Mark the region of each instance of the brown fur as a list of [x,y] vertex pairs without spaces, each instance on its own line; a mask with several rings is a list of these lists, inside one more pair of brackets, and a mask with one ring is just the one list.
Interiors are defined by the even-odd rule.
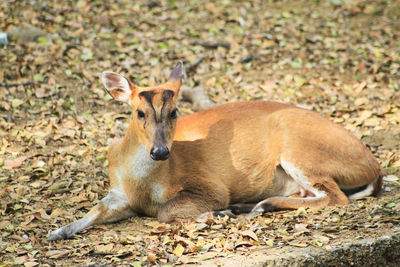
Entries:
[[[123,178],[130,181],[125,189],[131,196],[130,201],[134,209],[150,216],[156,216],[163,221],[170,221],[178,217],[193,216],[208,211],[226,208],[229,203],[239,203],[262,198],[269,198],[272,205],[282,209],[296,208],[302,206],[321,207],[327,205],[343,205],[348,203],[348,199],[338,186],[357,187],[371,183],[379,177],[380,169],[378,164],[366,147],[347,131],[312,112],[284,104],[269,102],[242,102],[222,105],[187,116],[178,120],[171,150],[171,158],[161,164],[157,172],[147,178],[146,182],[161,181],[166,190],[163,203],[156,205],[151,200],[150,193],[144,193],[148,188],[139,186],[128,177]],[[274,179],[274,173],[282,155],[304,172],[312,186],[327,193],[327,198],[323,200],[291,199],[287,197],[274,197],[263,194]],[[114,162],[123,168],[122,159],[127,156],[118,149],[109,155],[111,180]],[[123,144],[131,143],[136,131],[133,118]]]
[[[128,82],[130,89],[121,87],[113,73],[109,74],[112,78],[105,83],[113,95],[121,96],[119,100],[128,101],[133,109],[133,114],[125,137],[111,146],[108,154],[111,188],[123,190],[129,204],[115,211],[107,209],[103,202],[96,206],[89,214],[98,214],[95,223],[122,218],[133,212],[157,217],[161,221],[167,222],[179,218],[199,215],[205,212],[224,209],[230,204],[244,203],[243,208],[255,211],[265,211],[279,209],[295,209],[301,207],[319,208],[329,205],[345,205],[350,201],[339,188],[355,188],[374,183],[374,196],[381,188],[380,166],[369,150],[356,138],[342,127],[336,125],[313,112],[282,103],[256,101],[231,103],[213,107],[176,120],[171,114],[176,106],[180,86],[179,69],[175,69],[168,82],[159,86],[148,88],[137,87]],[[167,146],[170,152],[170,159],[163,161],[154,161],[154,166],[148,154],[155,143]],[[145,118],[138,118],[137,109],[145,113]],[[145,147],[146,154],[141,154],[141,146]],[[129,100],[124,96],[131,90]],[[290,197],[293,195],[301,195],[304,197]]]

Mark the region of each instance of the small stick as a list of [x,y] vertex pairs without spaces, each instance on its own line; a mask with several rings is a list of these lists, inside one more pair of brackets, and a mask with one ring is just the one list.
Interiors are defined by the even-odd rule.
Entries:
[[197,42],[193,42],[192,45],[198,45],[202,46],[206,48],[213,49],[215,49],[219,47],[223,47],[229,49],[231,45],[228,43],[224,42],[220,42],[214,43],[207,42],[195,41]]
[[256,59],[256,57],[252,55],[250,55],[246,57],[239,60],[239,63],[247,63],[251,61]]
[[24,86],[31,85],[31,82],[29,81],[25,81],[27,82],[15,83],[0,83],[0,87],[14,87],[22,85]]
[[[197,67],[205,58],[205,56],[204,55],[200,55],[198,59],[192,63],[187,64],[187,66],[185,63],[185,70],[188,72],[194,71]],[[186,73],[185,74],[186,76]]]

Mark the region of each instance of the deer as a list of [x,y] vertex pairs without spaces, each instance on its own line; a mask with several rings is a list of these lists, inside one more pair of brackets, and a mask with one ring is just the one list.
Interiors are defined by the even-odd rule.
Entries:
[[81,219],[53,231],[48,236],[49,240],[67,239],[91,225],[114,222],[139,215],[155,217],[161,222],[169,223],[181,219],[207,215],[212,216],[236,215],[244,212],[250,216],[273,211],[303,208],[319,209],[324,207],[346,205],[351,200],[377,195],[382,187],[382,178],[380,165],[368,148],[357,138],[344,128],[312,111],[288,104],[276,102],[256,101],[225,103],[178,118],[177,102],[182,80],[182,63],[178,62],[165,83],[149,87],[139,87],[123,76],[114,72],[103,72],[102,81],[106,89],[115,100],[129,104],[133,111],[125,136],[112,144],[108,152],[110,192]]

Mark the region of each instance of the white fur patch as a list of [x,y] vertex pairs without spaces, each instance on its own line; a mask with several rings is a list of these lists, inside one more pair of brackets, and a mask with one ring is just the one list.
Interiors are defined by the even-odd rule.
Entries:
[[152,197],[156,202],[160,202],[160,204],[163,200],[164,188],[160,183],[153,183],[152,186]]
[[117,168],[115,171],[115,175],[116,175],[118,181],[119,187],[122,187],[123,185],[123,181],[122,170],[121,168]]
[[131,169],[132,176],[133,176],[139,179],[143,179],[149,176],[150,174],[160,163],[156,161],[151,158],[149,153],[142,144],[140,146],[135,155],[132,159],[131,162]]
[[369,196],[373,193],[374,187],[372,183],[368,185],[368,187],[361,191],[356,193],[349,196],[347,197],[351,200],[361,199],[367,196]]
[[281,158],[280,161],[282,167],[289,176],[290,176],[299,184],[306,190],[311,192],[316,196],[312,198],[322,198],[326,197],[326,193],[322,191],[320,191],[312,187],[306,176],[298,169],[295,166]]
[[122,208],[126,208],[129,204],[128,200],[124,191],[120,188],[114,188],[109,191],[108,195],[101,200],[101,201],[104,205],[105,206],[111,210],[117,210]]

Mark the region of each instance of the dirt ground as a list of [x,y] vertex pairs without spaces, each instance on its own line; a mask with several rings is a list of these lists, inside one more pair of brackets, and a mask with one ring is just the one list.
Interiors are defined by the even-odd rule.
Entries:
[[[328,252],[350,242],[369,241],[400,232],[400,27],[400,2],[379,0],[261,1],[127,1],[7,1],[0,2],[0,31],[9,33],[8,45],[0,44],[0,231],[0,266],[89,266],[138,266],[196,264],[227,265],[230,259],[243,259],[242,266],[252,264],[251,259],[260,256],[276,257],[293,253],[308,255],[312,249]],[[383,190],[379,197],[356,201],[345,207],[335,207],[314,211],[303,209],[285,212],[275,212],[249,219],[245,217],[179,221],[171,224],[158,223],[154,218],[139,217],[112,224],[96,226],[86,230],[69,240],[50,242],[45,239],[50,231],[81,217],[106,194],[108,185],[106,152],[112,139],[123,134],[131,112],[128,107],[112,101],[104,91],[99,79],[101,71],[110,70],[124,74],[137,84],[152,85],[164,81],[178,60],[185,61],[188,72],[187,86],[202,86],[211,99],[217,103],[258,99],[293,103],[315,111],[343,126],[362,140],[379,160],[385,176]],[[180,117],[193,112],[191,104],[180,100]]]

